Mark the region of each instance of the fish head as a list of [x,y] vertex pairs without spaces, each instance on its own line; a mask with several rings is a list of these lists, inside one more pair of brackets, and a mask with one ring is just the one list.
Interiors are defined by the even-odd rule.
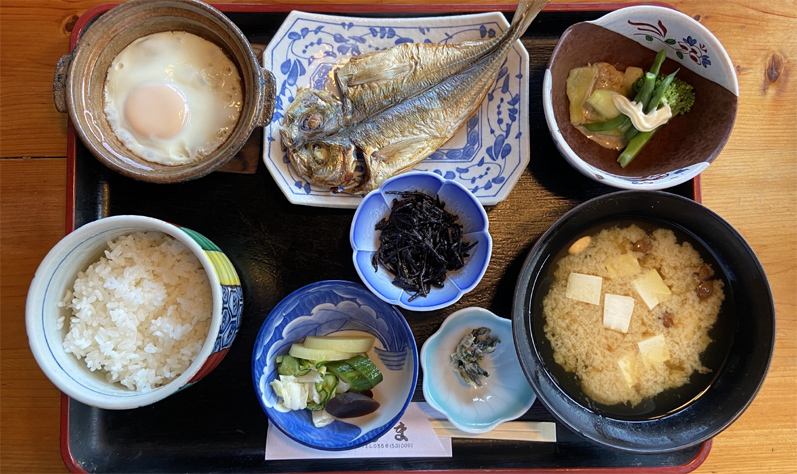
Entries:
[[299,88],[293,101],[286,110],[280,132],[284,144],[288,149],[300,147],[314,140],[332,135],[341,129],[343,116],[341,102],[330,92],[323,90],[317,90],[306,88]]
[[329,187],[334,192],[338,192],[337,188],[345,188],[351,186],[355,176],[355,169],[357,165],[357,156],[356,147],[349,141],[331,139],[323,139],[308,143],[295,148],[288,148],[288,158],[299,174],[313,184]]

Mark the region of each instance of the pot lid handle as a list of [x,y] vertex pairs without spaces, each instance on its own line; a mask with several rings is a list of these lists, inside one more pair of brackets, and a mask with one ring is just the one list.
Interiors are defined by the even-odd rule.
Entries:
[[261,68],[260,80],[263,93],[262,98],[263,103],[259,115],[256,120],[257,126],[263,127],[268,126],[271,121],[274,110],[276,95],[275,79],[272,73],[268,70],[264,68]]
[[53,81],[53,97],[56,108],[58,112],[65,113],[67,112],[66,96],[68,71],[74,55],[70,53],[61,57],[56,66]]

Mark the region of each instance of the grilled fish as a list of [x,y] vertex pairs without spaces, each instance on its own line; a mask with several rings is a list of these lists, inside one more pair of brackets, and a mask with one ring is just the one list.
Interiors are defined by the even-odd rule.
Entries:
[[472,65],[497,45],[502,37],[498,36],[488,40],[445,44],[431,43],[407,43],[384,50],[353,57],[335,74],[336,83],[340,91],[343,111],[348,123],[356,122],[376,112],[383,110],[423,91],[437,84],[450,75],[458,73]]
[[[336,74],[342,100],[327,92],[300,88],[294,101],[288,109],[280,132],[290,160],[297,172],[311,183],[328,187],[334,192],[367,193],[392,176],[411,169],[450,139],[462,124],[475,113],[495,80],[502,64],[517,38],[521,36],[548,0],[520,0],[511,27],[497,38],[481,41],[441,45],[404,45],[354,58]],[[361,159],[365,170],[359,180],[355,171]]]

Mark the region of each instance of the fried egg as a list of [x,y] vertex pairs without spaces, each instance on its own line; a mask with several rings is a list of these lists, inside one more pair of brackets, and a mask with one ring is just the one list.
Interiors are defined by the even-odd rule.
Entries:
[[104,113],[111,128],[119,140],[136,155],[148,161],[166,165],[179,165],[189,163],[212,153],[229,137],[239,120],[242,104],[241,80],[236,67],[218,46],[198,36],[183,31],[170,31],[153,34],[137,39],[120,52],[112,62],[107,73],[104,89]]

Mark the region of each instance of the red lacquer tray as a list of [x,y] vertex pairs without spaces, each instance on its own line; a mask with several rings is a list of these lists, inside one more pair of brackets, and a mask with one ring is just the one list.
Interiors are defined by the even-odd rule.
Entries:
[[[107,215],[140,214],[175,222],[201,232],[225,250],[242,278],[245,306],[240,333],[222,364],[201,382],[155,405],[127,411],[110,411],[93,408],[62,396],[61,452],[68,469],[79,472],[347,472],[401,471],[586,472],[684,473],[692,471],[707,458],[712,443],[662,455],[634,455],[598,446],[557,424],[557,443],[454,439],[452,458],[355,459],[266,461],[264,457],[267,421],[256,399],[250,376],[251,355],[256,334],[268,313],[284,296],[309,283],[330,279],[360,281],[352,265],[348,234],[353,210],[315,208],[292,205],[285,198],[261,162],[255,174],[216,173],[189,183],[166,185],[142,183],[117,175],[97,162],[77,138],[70,125],[68,139],[67,231]],[[534,241],[562,214],[580,202],[614,190],[581,176],[562,159],[552,142],[543,116],[540,91],[545,66],[560,34],[573,23],[597,18],[622,4],[557,4],[543,11],[522,39],[530,55],[530,124],[531,162],[506,200],[487,209],[494,246],[491,264],[478,288],[447,309],[428,313],[402,311],[412,327],[419,348],[449,314],[466,306],[481,306],[508,318],[515,284],[523,262]],[[421,16],[498,11],[511,15],[512,5],[215,5],[236,23],[252,43],[267,44],[290,10],[373,16]],[[72,35],[72,47],[90,22],[114,5],[91,9],[81,17]],[[242,153],[253,163],[262,155],[262,131],[257,130]],[[668,191],[701,201],[699,178]],[[556,421],[538,401],[521,420]],[[422,376],[412,400],[423,401]]]

